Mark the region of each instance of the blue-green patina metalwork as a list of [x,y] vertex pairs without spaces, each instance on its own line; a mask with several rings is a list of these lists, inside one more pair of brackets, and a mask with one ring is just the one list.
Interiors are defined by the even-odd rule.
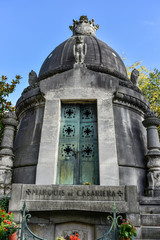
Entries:
[[61,117],[60,135],[59,142],[58,167],[57,178],[57,184],[81,185],[84,183],[88,182],[91,184],[99,184],[99,178],[98,149],[98,145],[97,122],[97,106],[94,102],[89,104],[62,104]]
[[108,232],[107,231],[104,235],[97,239],[98,240],[119,240],[120,238],[119,233],[120,225],[118,224],[118,220],[121,219],[122,221],[122,216],[120,215],[117,216],[117,211],[115,202],[114,201],[113,210],[113,216],[108,216],[107,219],[109,221],[111,221],[111,226]]
[[22,213],[22,219],[21,228],[17,235],[18,235],[18,239],[23,240],[46,240],[48,239],[44,239],[39,237],[32,232],[28,226],[27,221],[28,223],[28,221],[31,217],[31,213],[30,215],[26,206],[26,202],[25,201],[23,206]]
[[[121,238],[119,234],[120,229],[120,225],[118,224],[118,220],[122,220],[123,217],[120,214],[119,216],[117,211],[115,202],[114,201],[113,210],[113,216],[109,216],[108,215],[107,220],[111,221],[111,226],[108,232],[107,231],[104,235],[97,239],[95,240],[120,240]],[[132,240],[134,240],[134,237],[132,237]]]
[[[26,204],[26,202],[25,201],[23,206],[22,213],[22,221],[21,226],[18,230],[17,234],[18,240],[46,240],[48,239],[41,238],[36,235],[32,232],[28,226],[28,222],[31,217],[31,214],[29,214]],[[118,223],[118,220],[122,220],[122,216],[120,215],[117,216],[118,212],[117,211],[115,202],[114,202],[112,215],[108,216],[106,220],[111,221],[111,226],[108,232],[104,234],[104,235],[97,239],[95,240],[120,240],[119,232],[120,226]],[[132,240],[134,240],[134,237],[132,237]],[[5,236],[4,239],[2,240],[5,240]]]

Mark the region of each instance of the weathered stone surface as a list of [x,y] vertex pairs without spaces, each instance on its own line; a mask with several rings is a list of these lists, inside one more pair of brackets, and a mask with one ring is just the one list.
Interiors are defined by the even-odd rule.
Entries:
[[147,162],[148,172],[147,177],[148,183],[146,191],[147,196],[151,196],[155,197],[160,196],[160,144],[158,132],[158,127],[160,123],[160,121],[157,117],[157,114],[153,111],[148,111],[145,115],[145,121],[144,119],[143,124],[147,129],[147,143],[148,151],[146,156],[148,163]]
[[150,240],[154,239],[152,240],[159,239],[160,239],[160,227],[143,227],[141,231],[142,231],[142,235],[141,238],[143,239]]
[[[28,207],[31,211],[36,211],[40,209],[43,211],[48,210],[71,210],[98,211],[103,212],[112,211],[113,201],[117,201],[117,207],[120,212],[128,211],[128,205],[131,212],[137,212],[138,208],[136,196],[136,188],[131,186],[125,188],[122,186],[117,187],[97,186],[89,185],[91,186],[79,186],[75,185],[71,186],[55,185],[47,186],[27,185],[13,184],[12,195],[12,200],[10,203],[10,209],[15,211],[21,208],[25,199]],[[17,200],[15,203],[15,196]],[[18,200],[19,204],[17,205]]]
[[137,186],[138,193],[141,193],[139,194],[144,195],[145,187],[147,183],[145,182],[147,181],[146,176],[146,170],[139,168],[129,167],[125,166],[121,166],[119,167],[120,181],[120,185],[133,185]]
[[29,79],[28,82],[29,80],[29,85],[35,84],[37,81],[37,75],[35,71],[31,70],[31,72],[29,74]]
[[7,194],[9,196],[10,196],[12,180],[12,173],[13,161],[13,157],[4,155],[5,156],[0,157],[0,196],[3,196]]
[[31,231],[39,237],[40,237],[47,240],[53,240],[54,232],[54,224],[50,222],[50,223],[45,224],[43,223],[36,224],[32,223],[33,224],[29,223],[28,225]]
[[119,187],[93,186],[93,185],[89,186],[85,185],[86,186],[71,186],[55,185],[47,186],[39,185],[41,186],[24,185],[23,188],[23,194],[22,199],[31,200],[73,200],[77,201],[81,200],[86,201],[114,201],[112,200],[119,201],[125,201],[125,189],[123,186]]
[[[86,64],[87,68],[97,72],[101,72],[108,73],[112,76],[118,77],[129,81],[127,76],[126,69],[123,62],[117,53],[111,48],[106,44],[93,36],[84,36],[84,43],[87,44],[87,52],[84,63]],[[73,68],[73,63],[74,65],[75,61],[73,53],[73,45],[75,45],[76,41],[76,36],[73,36],[59,45],[56,49],[51,52],[44,62],[40,70],[39,74],[39,78],[40,80],[56,74],[57,73],[61,73],[68,70]]]
[[160,224],[160,214],[144,214],[142,215],[141,216],[141,224],[144,226],[159,226]]
[[[83,38],[84,42],[79,37],[80,47],[76,43],[77,35],[72,37],[57,47],[47,58],[42,66],[38,78],[30,79],[30,86],[25,89],[17,103],[17,114],[20,121],[19,128],[15,144],[15,158],[13,181],[17,183],[24,183],[24,185],[14,184],[10,204],[10,210],[15,212],[16,220],[21,221],[19,211],[22,207],[25,200],[28,208],[33,216],[30,226],[36,234],[49,239],[53,239],[67,228],[67,231],[72,231],[73,226],[81,233],[81,238],[92,239],[102,236],[108,229],[108,223],[106,218],[112,210],[114,200],[118,210],[124,218],[130,219],[137,228],[137,239],[157,239],[159,229],[155,226],[159,220],[159,208],[160,202],[159,198],[141,198],[139,207],[139,198],[144,195],[144,190],[146,186],[146,171],[147,167],[153,170],[149,173],[150,180],[154,179],[154,183],[150,181],[150,191],[153,191],[152,185],[154,185],[154,196],[160,196],[159,183],[160,169],[157,152],[159,152],[158,135],[152,134],[159,121],[152,119],[144,124],[148,127],[149,145],[152,154],[148,155],[148,162],[144,159],[147,151],[146,131],[142,124],[145,112],[150,108],[148,103],[137,86],[137,71],[132,72],[131,82],[127,76],[125,66],[115,51],[89,33],[87,27],[87,33]],[[61,117],[61,105],[66,104],[85,104],[94,103],[97,109],[98,146],[99,168],[99,185],[84,186],[80,185],[56,185],[58,158],[59,137]],[[72,29],[76,34],[80,34],[82,30],[86,33],[85,24],[86,18],[82,16],[82,29],[76,21]],[[89,28],[94,26],[94,21],[87,22]],[[92,229],[90,234],[86,233],[85,229]],[[1,169],[3,179],[5,169]],[[136,185],[139,191],[137,196]],[[76,59],[77,64],[74,65]],[[154,125],[154,129],[150,125]]]
[[14,168],[13,175],[13,182],[16,183],[34,184],[35,182],[36,170],[36,166],[25,166],[27,167],[23,166],[25,167],[20,167]]
[[[14,145],[14,152],[15,156],[14,167],[16,167],[14,170],[14,176],[13,178],[14,182],[25,183],[35,183],[35,173],[33,177],[33,171],[35,172],[33,164],[35,167],[38,161],[39,148],[39,144],[41,135],[41,131],[43,119],[43,114],[44,110],[41,106],[41,108],[35,109],[31,111],[30,111],[24,115],[20,122],[17,134]],[[28,165],[27,171],[25,170]]]
[[2,121],[2,122],[4,125],[4,130],[3,134],[2,141],[0,149],[0,156],[8,155],[13,157],[13,144],[15,128],[18,124],[17,119],[15,112],[6,112]]

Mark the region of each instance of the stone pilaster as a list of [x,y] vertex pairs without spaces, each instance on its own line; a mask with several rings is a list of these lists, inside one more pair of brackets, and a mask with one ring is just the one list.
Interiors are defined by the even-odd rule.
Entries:
[[12,173],[13,160],[14,156],[13,151],[13,144],[15,128],[18,124],[17,120],[16,119],[16,114],[13,112],[7,112],[6,114],[5,112],[4,118],[2,122],[4,125],[4,130],[1,147],[0,148],[0,195],[8,194],[9,193],[11,189]]
[[147,112],[145,115],[145,120],[143,121],[143,125],[146,127],[147,131],[147,145],[148,151],[146,156],[147,160],[147,164],[148,172],[147,176],[148,180],[148,186],[146,190],[147,195],[150,196],[160,196],[160,145],[158,131],[157,127],[160,125],[160,119],[158,119],[156,113],[152,111],[151,112]]

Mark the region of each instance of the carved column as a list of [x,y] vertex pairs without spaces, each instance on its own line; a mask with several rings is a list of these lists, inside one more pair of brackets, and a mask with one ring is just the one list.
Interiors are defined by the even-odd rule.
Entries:
[[146,156],[147,160],[148,173],[147,176],[148,180],[147,195],[150,196],[160,196],[160,145],[158,131],[157,127],[160,125],[160,119],[158,119],[156,113],[152,111],[153,112],[147,112],[145,115],[145,120],[143,121],[143,125],[146,127],[147,131],[147,143],[148,151]]
[[4,130],[1,147],[0,148],[0,195],[8,194],[9,193],[11,189],[12,173],[13,160],[14,156],[13,151],[13,144],[15,128],[18,124],[17,120],[16,119],[16,114],[13,112],[7,112],[6,114],[5,112],[4,118],[2,122],[4,125]]

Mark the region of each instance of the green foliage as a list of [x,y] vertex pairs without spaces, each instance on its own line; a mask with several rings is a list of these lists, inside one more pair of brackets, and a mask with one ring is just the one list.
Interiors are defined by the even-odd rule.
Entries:
[[13,107],[11,102],[7,100],[7,99],[11,93],[15,90],[17,84],[21,83],[20,82],[21,77],[18,75],[15,76],[15,80],[13,79],[10,84],[7,81],[7,77],[3,75],[0,78],[0,100],[1,98],[0,105],[0,145],[1,143],[3,131],[3,126],[2,121],[4,114],[5,111],[14,111],[15,109],[15,107]]
[[[136,68],[139,72],[140,75],[139,76],[138,84],[140,89],[143,93],[147,100],[149,101],[151,109],[157,112],[158,117],[160,117],[160,71],[157,69],[152,70],[154,71],[149,71],[146,67],[142,65],[142,62],[136,62],[131,66],[127,67],[127,71],[129,78],[133,69]],[[159,136],[160,134],[160,125],[159,127]]]
[[136,236],[136,229],[130,221],[125,221],[123,218],[122,223],[120,227],[120,236],[124,238],[122,239],[132,239],[133,236]]
[[7,213],[4,209],[0,208],[0,239],[3,239],[5,237],[6,240],[7,240],[9,235],[11,235],[15,232],[16,232],[18,228],[17,224],[13,221],[14,219],[14,214],[11,212]]
[[0,199],[0,208],[6,211],[7,212],[8,211],[9,201],[9,197],[5,195],[4,194],[3,198]]

